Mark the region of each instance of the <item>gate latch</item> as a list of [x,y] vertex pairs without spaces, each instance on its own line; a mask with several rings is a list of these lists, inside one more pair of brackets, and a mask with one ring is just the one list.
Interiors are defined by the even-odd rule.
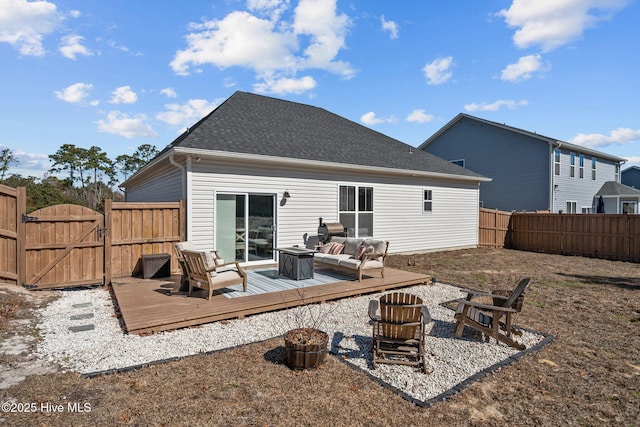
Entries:
[[107,229],[106,227],[98,227],[97,232],[98,230],[98,236],[101,238],[105,236]]

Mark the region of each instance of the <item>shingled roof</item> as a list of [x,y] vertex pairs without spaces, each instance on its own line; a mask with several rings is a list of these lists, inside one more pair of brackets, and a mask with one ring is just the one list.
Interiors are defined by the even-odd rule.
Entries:
[[321,108],[294,102],[243,92],[237,92],[170,144],[163,152],[175,148],[219,151],[356,165],[428,172],[474,178],[482,181],[487,179],[478,174],[351,121]]

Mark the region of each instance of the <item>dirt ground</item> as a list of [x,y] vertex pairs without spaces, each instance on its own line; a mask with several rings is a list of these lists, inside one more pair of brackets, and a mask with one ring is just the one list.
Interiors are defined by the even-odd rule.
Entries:
[[[294,372],[283,365],[284,352],[281,339],[275,339],[209,355],[200,355],[135,371],[89,379],[70,373],[39,373],[0,391],[1,402],[14,402],[13,409],[34,408],[36,412],[0,412],[0,425],[256,425],[265,426],[332,425],[339,426],[376,425],[434,425],[601,426],[640,426],[640,264],[493,249],[475,249],[410,256],[390,256],[390,267],[431,274],[440,282],[483,289],[511,287],[519,278],[532,277],[523,310],[516,318],[515,324],[554,335],[554,342],[483,379],[449,399],[430,408],[419,408],[332,357],[318,371]],[[47,294],[35,299],[24,292],[2,291],[0,335],[4,349],[11,347],[16,333],[26,333],[33,337],[27,346],[33,346],[37,340],[37,328],[31,320],[34,308],[46,303]],[[29,361],[29,351],[0,354],[3,369]]]

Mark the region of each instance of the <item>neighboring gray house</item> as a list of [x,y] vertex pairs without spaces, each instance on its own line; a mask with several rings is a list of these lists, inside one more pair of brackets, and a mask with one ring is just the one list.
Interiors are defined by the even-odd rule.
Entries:
[[480,202],[483,207],[511,211],[525,211],[548,210],[552,212],[579,213],[596,212],[593,203],[594,196],[607,181],[620,182],[620,167],[624,159],[528,131],[464,114],[459,114],[452,120],[422,144],[419,148],[493,179],[490,183],[483,183],[480,190]]
[[636,166],[631,166],[631,167],[624,169],[621,174],[621,180],[622,184],[635,188],[640,189],[640,167]]
[[640,190],[614,181],[610,181],[603,184],[600,190],[594,195],[594,206],[597,206],[600,196],[603,200],[604,213],[613,214],[639,214],[638,206],[640,201]]
[[187,200],[187,238],[201,249],[214,248],[222,252],[223,258],[253,264],[273,262],[277,257],[276,247],[302,245],[308,237],[317,234],[320,217],[326,222],[341,222],[348,230],[350,235],[388,240],[391,253],[476,247],[478,242],[479,200],[479,184],[491,180],[320,108],[243,92],[236,92],[217,108],[190,128],[123,184],[127,201],[168,201]]

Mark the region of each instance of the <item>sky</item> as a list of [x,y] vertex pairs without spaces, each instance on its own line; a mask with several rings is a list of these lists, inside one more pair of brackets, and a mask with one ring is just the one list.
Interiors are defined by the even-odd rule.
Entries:
[[193,0],[185,1],[129,0],[0,0],[0,149],[9,148],[20,163],[9,171],[39,178],[52,167],[48,157],[66,143],[85,148],[100,146],[112,159],[121,154],[131,154],[144,143],[161,149],[238,90],[250,92],[320,107],[416,147],[462,112],[584,146],[629,160],[622,168],[640,164],[640,0],[365,0]]

